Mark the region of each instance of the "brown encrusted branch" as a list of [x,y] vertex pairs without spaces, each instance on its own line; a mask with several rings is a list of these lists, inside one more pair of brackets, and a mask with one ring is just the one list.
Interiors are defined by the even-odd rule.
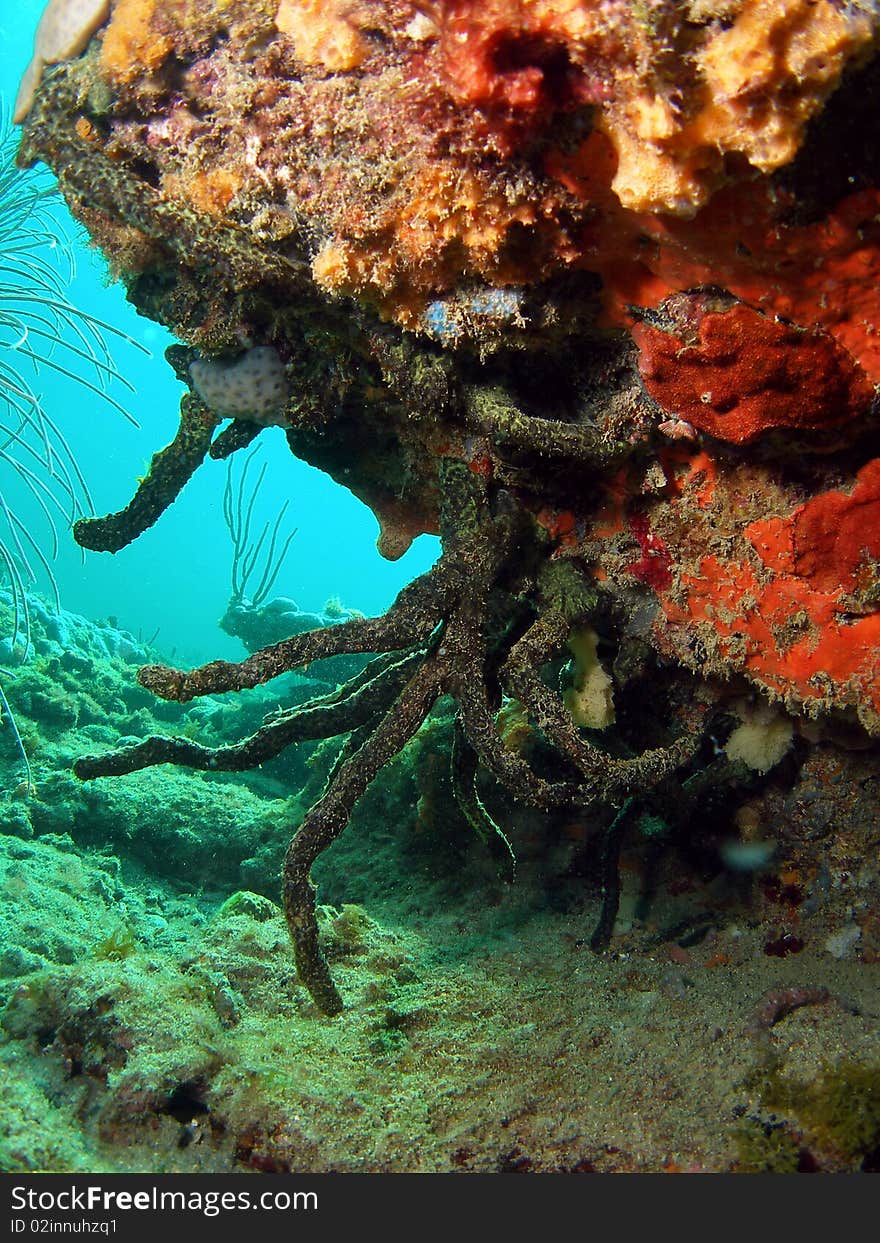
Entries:
[[137,675],[141,684],[161,698],[183,703],[202,696],[234,690],[250,689],[263,684],[286,672],[334,655],[403,650],[426,641],[443,616],[444,608],[461,588],[466,566],[453,561],[440,564],[402,590],[387,613],[377,618],[355,619],[332,626],[301,633],[255,653],[241,662],[215,661],[188,672],[161,665],[144,666]]
[[309,876],[316,858],[344,831],[355,804],[381,769],[395,756],[418,730],[438,696],[444,667],[443,659],[435,654],[427,659],[412,677],[395,702],[360,748],[340,766],[323,796],[305,817],[289,846],[283,866],[283,905],[293,944],[298,974],[321,1010],[328,1015],[336,1015],[342,1008],[342,1001],[333,981],[320,946],[315,905],[315,889]]
[[592,744],[584,737],[557,694],[541,680],[540,670],[564,648],[570,631],[570,624],[561,612],[551,610],[537,619],[513,647],[501,671],[502,681],[509,695],[519,700],[548,739],[581,773],[594,797],[612,802],[631,793],[653,787],[693,756],[700,742],[700,734],[685,735],[666,747],[650,750],[630,759],[616,759]]
[[638,807],[638,803],[633,799],[627,799],[605,832],[602,842],[600,864],[600,878],[602,893],[602,905],[599,919],[590,940],[590,946],[597,953],[604,951],[610,944],[619,908],[621,886],[619,865],[621,852],[626,831]]
[[[255,768],[278,755],[292,743],[333,737],[368,724],[394,700],[414,668],[423,660],[424,652],[419,650],[397,660],[367,681],[359,675],[330,695],[280,713],[268,720],[253,734],[238,744],[212,748],[183,737],[152,736],[135,745],[100,755],[81,756],[74,764],[74,774],[82,780],[127,774],[163,763],[172,763],[200,771],[245,771]],[[385,663],[377,660],[367,668]]]
[[241,419],[234,419],[229,425],[220,432],[212,442],[209,449],[209,455],[212,460],[222,461],[227,459],[235,453],[248,447],[264,429],[261,425]]
[[[461,518],[460,538],[450,530],[449,537],[459,548],[470,547],[471,576],[457,597],[449,621],[444,621],[431,649],[392,705],[356,751],[346,757],[333,774],[321,799],[304,819],[287,852],[283,872],[283,902],[300,978],[324,1013],[334,1015],[343,1006],[319,944],[314,888],[309,875],[315,859],[345,829],[355,803],[380,771],[416,733],[436,700],[443,694],[459,694],[463,680],[470,676],[478,653],[492,585],[509,549],[512,528],[504,519],[487,523],[495,537],[478,545],[468,538],[480,504],[466,506]],[[468,796],[464,809],[466,815],[473,802]]]
[[514,881],[516,869],[516,858],[510,841],[503,829],[494,819],[481,799],[477,789],[479,758],[467,735],[460,716],[456,718],[450,764],[453,791],[456,803],[471,827],[480,839],[493,853],[501,855],[510,881]]
[[123,510],[102,517],[78,519],[73,528],[74,539],[84,548],[115,553],[130,543],[155,523],[165,510],[171,505],[208,453],[214,431],[220,420],[199,398],[186,393],[181,400],[179,429],[173,441],[153,456],[148,473],[140,483],[133,498]]
[[531,415],[518,408],[503,389],[467,385],[462,392],[465,420],[473,430],[485,433],[500,449],[505,443],[543,456],[564,459],[567,465],[578,464],[606,468],[630,455],[633,448],[628,444],[607,439],[596,428],[569,424]]
[[507,748],[498,731],[494,714],[490,708],[484,682],[478,671],[472,669],[468,675],[459,677],[456,694],[463,729],[480,761],[493,775],[520,802],[546,811],[576,805],[581,799],[582,789],[574,782],[551,782],[539,776],[521,755]]
[[[490,500],[485,482],[455,460],[440,465],[442,553],[439,565],[403,590],[385,617],[352,621],[291,637],[238,663],[214,662],[190,673],[154,665],[141,670],[140,681],[164,697],[184,702],[196,696],[253,686],[327,656],[372,652],[380,654],[339,690],[266,721],[260,730],[240,744],[211,750],[187,739],[150,738],[132,748],[79,761],[74,771],[82,778],[127,772],[165,761],[211,770],[252,768],[296,741],[348,734],[319,801],[306,816],[291,843],[284,866],[284,904],[300,977],[324,1013],[337,1014],[342,1004],[320,947],[311,868],[318,855],[344,830],[355,803],[381,769],[417,731],[437,699],[449,694],[458,708],[452,787],[465,816],[486,840],[513,859],[508,840],[478,796],[476,781],[479,761],[521,802],[544,809],[566,807],[637,784],[650,785],[660,780],[693,749],[690,739],[633,760],[619,760],[591,745],[575,727],[558,696],[541,681],[540,670],[565,645],[573,619],[551,607],[515,642],[516,629],[506,622],[513,559],[530,530],[512,495],[499,491]],[[535,773],[523,757],[505,748],[495,722],[500,679],[586,781],[549,780]],[[539,600],[539,564],[531,576],[519,570],[515,595]]]

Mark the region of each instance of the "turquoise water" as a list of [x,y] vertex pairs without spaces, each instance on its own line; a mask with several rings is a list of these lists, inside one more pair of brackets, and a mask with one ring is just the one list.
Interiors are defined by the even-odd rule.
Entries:
[[[211,657],[240,655],[243,649],[216,626],[230,595],[231,546],[221,515],[226,465],[207,461],[169,512],[130,547],[117,554],[82,554],[64,532],[54,570],[64,606],[92,618],[114,617],[134,634],[150,637],[158,630],[157,645],[180,661],[197,662]],[[162,354],[173,339],[161,328],[138,317],[126,301],[122,286],[109,283],[104,263],[88,246],[83,233],[59,202],[58,229],[71,240],[77,268],[70,295],[77,306],[117,327],[151,351],[149,357],[121,342],[112,345],[116,365],[136,389],[130,394],[120,384],[110,390],[140,426],[134,427],[108,405],[46,369],[32,380],[49,413],[58,421],[86,477],[98,514],[126,505],[153,452],[175,435],[180,388]],[[318,611],[329,598],[339,597],[346,606],[371,614],[383,611],[401,587],[430,565],[439,553],[437,540],[423,536],[397,564],[383,561],[374,549],[378,526],[370,511],[334,482],[290,455],[280,431],[260,436],[260,458],[268,467],[254,511],[254,530],[273,520],[284,501],[290,499],[285,522],[298,530],[274,592],[294,599],[303,610]],[[23,0],[0,17],[0,98],[8,114],[24,67],[30,58],[34,30],[45,0]],[[28,513],[28,503],[14,477],[3,480],[6,502]]]

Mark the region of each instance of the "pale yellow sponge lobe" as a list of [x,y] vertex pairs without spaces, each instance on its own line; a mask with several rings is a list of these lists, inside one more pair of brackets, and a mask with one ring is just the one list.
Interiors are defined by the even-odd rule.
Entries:
[[45,66],[59,63],[80,55],[95,32],[106,22],[110,9],[110,0],[49,0],[36,31],[33,56],[23,75],[14,107],[13,121],[20,125],[29,114]]
[[794,732],[792,720],[781,711],[773,706],[763,702],[752,704],[740,700],[733,708],[741,723],[731,733],[724,750],[729,760],[741,762],[754,771],[764,773],[775,767],[786,755],[792,744]]
[[367,56],[368,45],[354,22],[354,5],[343,0],[281,0],[276,17],[276,28],[293,40],[298,58],[306,64],[321,67],[332,73],[350,71],[358,67]]
[[712,102],[703,119],[705,139],[742,152],[756,168],[767,173],[790,161],[799,147],[807,121],[819,110],[838,82],[844,66],[873,43],[874,29],[868,18],[824,0],[806,6],[802,0],[767,0],[749,6],[729,29],[719,32],[707,45],[701,57],[701,66]]
[[617,84],[617,99],[608,105],[599,121],[615,148],[619,163],[612,187],[623,205],[631,210],[693,216],[723,179],[725,156],[742,156],[755,168],[766,174],[790,162],[800,147],[808,121],[819,112],[838,83],[845,66],[869,55],[877,40],[877,14],[825,0],[745,0],[737,8],[729,26],[712,32],[695,55],[693,82],[664,96],[655,81],[621,78]]
[[567,644],[573,656],[573,684],[564,693],[563,698],[566,708],[576,724],[584,728],[603,729],[612,724],[615,718],[612,680],[601,664],[598,655],[598,636],[590,627],[574,631]]

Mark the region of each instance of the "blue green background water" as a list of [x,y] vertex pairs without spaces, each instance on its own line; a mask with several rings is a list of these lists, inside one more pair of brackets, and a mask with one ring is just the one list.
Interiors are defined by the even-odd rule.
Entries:
[[[122,626],[147,639],[158,629],[157,646],[180,661],[195,662],[215,656],[238,656],[244,650],[216,626],[230,595],[231,545],[221,516],[226,465],[207,461],[169,512],[133,545],[117,554],[81,554],[67,533],[54,568],[64,606],[94,618],[116,617]],[[152,454],[175,435],[180,388],[162,354],[172,339],[163,329],[139,317],[127,303],[121,286],[108,283],[105,264],[85,243],[84,234],[59,203],[59,228],[75,241],[77,272],[71,292],[77,306],[119,327],[150,350],[150,357],[123,343],[112,345],[117,367],[135,387],[134,395],[119,387],[112,391],[141,426],[131,426],[109,406],[47,370],[34,385],[74,450],[92,491],[96,513],[114,511],[127,503]],[[328,598],[339,597],[345,605],[372,614],[385,609],[401,586],[426,568],[438,554],[437,540],[423,536],[399,563],[384,562],[376,552],[377,521],[359,501],[319,472],[292,458],[280,430],[272,429],[259,438],[268,467],[254,513],[255,530],[274,518],[285,499],[290,499],[286,520],[298,529],[274,593],[293,597],[302,609],[319,610]],[[0,95],[8,114],[24,67],[30,58],[34,32],[46,0],[7,0],[0,15]],[[27,508],[27,498],[15,496],[16,480],[4,479],[6,501]]]

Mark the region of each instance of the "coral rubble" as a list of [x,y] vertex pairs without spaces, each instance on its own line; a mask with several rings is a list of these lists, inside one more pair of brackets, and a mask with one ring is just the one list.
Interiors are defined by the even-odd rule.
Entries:
[[[188,673],[157,664],[141,670],[141,685],[170,702],[248,688],[327,656],[374,654],[341,688],[269,720],[243,742],[215,747],[161,736],[77,762],[84,780],[170,761],[208,771],[250,768],[299,740],[348,735],[323,794],[297,829],[285,863],[285,907],[301,977],[328,1014],[342,1005],[320,947],[310,868],[346,825],[355,803],[446,695],[456,703],[451,785],[466,820],[494,845],[507,839],[479,784],[486,771],[521,804],[548,811],[604,807],[604,907],[594,944],[608,939],[619,894],[617,863],[628,833],[693,807],[710,787],[747,799],[752,779],[723,749],[749,693],[779,703],[804,745],[843,730],[880,734],[880,636],[877,384],[880,379],[880,212],[878,6],[803,0],[591,4],[583,0],[355,0],[351,3],[117,0],[104,25],[43,76],[24,130],[22,159],[45,159],[139,310],[167,324],[184,343],[169,359],[187,384],[179,431],[125,510],[76,525],[87,548],[118,550],[158,518],[203,457],[233,454],[271,422],[285,427],[290,450],[345,482],[380,518],[382,553],[398,556],[421,531],[442,534],[443,558],[380,619],[356,619],[286,638],[239,663],[215,662]],[[587,633],[605,708],[582,711],[585,672],[566,663]],[[507,698],[538,736],[508,747],[496,718]],[[759,776],[786,762],[781,748],[775,761],[745,766]]]

